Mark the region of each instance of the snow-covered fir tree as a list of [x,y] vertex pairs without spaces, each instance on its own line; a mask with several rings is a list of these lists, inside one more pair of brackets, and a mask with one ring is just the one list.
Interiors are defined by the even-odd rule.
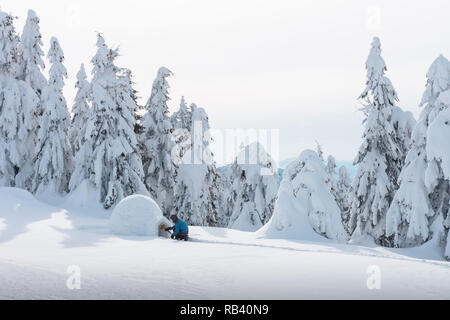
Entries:
[[192,104],[190,109],[187,106],[184,96],[181,99],[180,105],[178,110],[172,114],[171,118],[171,122],[174,129],[178,129],[181,128],[188,130],[189,132],[191,131],[192,119],[192,106],[196,104]]
[[136,106],[134,110],[134,115],[136,122],[134,128],[135,133],[139,136],[143,132],[142,119],[142,115],[144,111],[144,106],[138,104],[138,95],[137,97],[138,92],[134,88],[134,84],[132,71],[127,68],[122,68],[118,76],[124,87],[124,92],[127,92],[134,102]]
[[348,198],[348,194],[350,189],[351,183],[347,168],[345,166],[341,166],[339,169],[337,182],[336,183],[336,200],[338,205],[341,210],[342,214],[342,223],[348,232],[349,214],[348,209],[349,205]]
[[325,166],[326,171],[330,176],[334,178],[336,175],[336,169],[337,167],[335,158],[331,155],[329,155],[326,162],[326,168]]
[[450,256],[448,241],[446,235],[449,225],[449,172],[448,141],[450,141],[449,121],[450,91],[450,63],[442,54],[432,64],[427,73],[427,84],[421,103],[424,108],[412,136],[412,146],[407,156],[405,165],[400,176],[400,187],[396,194],[387,214],[387,235],[393,238],[393,245],[397,247],[407,247],[421,244],[433,238],[438,243],[447,245],[446,256]]
[[390,80],[385,76],[386,66],[381,54],[381,46],[380,41],[376,36],[373,40],[369,56],[366,62],[367,76],[366,88],[359,98],[365,99],[365,111],[366,115],[363,142],[354,163],[358,168],[349,193],[350,216],[349,227],[353,240],[357,241],[364,237],[371,237],[378,243],[384,245],[390,245],[390,241],[385,237],[386,221],[386,213],[391,203],[394,193],[398,187],[397,180],[405,159],[404,148],[405,143],[395,127],[392,119],[392,115],[398,99]]
[[192,116],[191,146],[184,155],[178,170],[174,204],[172,212],[192,225],[207,226],[217,226],[218,222],[218,216],[219,182],[219,178],[216,167],[210,147],[212,140],[209,130],[210,129],[208,116],[203,108],[198,108],[194,105]]
[[[43,44],[39,24],[40,20],[33,10],[29,10],[26,22],[21,36],[19,48],[21,58],[22,74],[20,78],[29,84],[39,98],[41,98],[41,95],[44,89],[47,85],[47,81],[42,71],[45,67],[43,59],[44,53],[42,49]],[[44,106],[40,105],[39,108],[38,113],[42,113]]]
[[319,157],[322,161],[325,161],[324,156],[323,148],[321,144],[317,141],[316,142],[316,151]]
[[232,215],[235,198],[235,194],[232,185],[234,180],[233,173],[233,164],[229,164],[217,168],[218,178],[218,189],[220,190],[218,200],[218,212],[217,227],[228,228],[229,224]]
[[118,77],[120,69],[113,63],[118,55],[118,50],[108,48],[102,36],[98,35],[97,45],[98,49],[92,61],[94,67],[90,93],[92,108],[86,132],[86,141],[76,155],[76,167],[70,181],[70,189],[73,190],[77,187],[87,178],[98,191],[98,199],[106,209],[110,208],[124,197],[137,193],[148,194],[142,181],[144,177],[141,159],[139,154],[137,138],[134,131],[135,119],[134,113],[136,106],[133,98],[130,94],[128,88]]
[[36,193],[53,192],[64,193],[68,191],[68,184],[73,168],[73,162],[72,153],[68,139],[68,131],[70,123],[70,115],[67,109],[67,105],[62,91],[67,74],[66,68],[63,64],[64,60],[64,55],[57,39],[52,37],[50,43],[50,48],[47,57],[51,64],[49,72],[49,83],[42,93],[42,99],[44,110],[38,131],[35,155],[33,159],[35,170],[32,182],[32,191]]
[[347,235],[341,221],[341,213],[334,196],[331,192],[330,186],[327,182],[328,176],[323,161],[317,153],[311,150],[305,150],[297,159],[289,164],[283,172],[283,176],[275,205],[274,215],[267,225],[262,228],[261,232],[268,234],[283,232],[285,234],[291,234],[294,238],[310,240],[319,238],[315,234],[340,241],[347,241]]
[[266,224],[272,216],[277,195],[279,179],[277,169],[273,160],[260,143],[252,143],[244,148],[238,155],[231,166],[230,193],[232,199],[231,203],[231,216],[228,225],[229,228],[245,231],[256,231]]
[[36,119],[34,113],[38,105],[38,99],[35,93],[28,83],[17,79],[20,68],[20,55],[18,51],[19,38],[13,25],[14,17],[4,12],[0,11],[0,184],[6,186],[15,186],[30,189],[30,176],[32,173],[29,160],[31,156],[30,151],[33,144],[33,133],[37,125]]
[[88,120],[90,116],[90,107],[88,102],[89,98],[90,86],[89,82],[87,80],[84,64],[82,64],[77,74],[77,81],[75,85],[77,91],[74,103],[72,109],[72,114],[73,114],[69,131],[69,139],[74,157],[80,149],[85,140],[86,136],[86,129]]
[[176,171],[176,166],[172,160],[171,154],[172,150],[175,146],[172,135],[172,127],[170,119],[168,115],[169,85],[166,79],[172,74],[170,70],[165,67],[161,67],[158,71],[157,76],[153,83],[151,95],[145,106],[145,112],[142,123],[143,127],[143,131],[139,138],[143,147],[142,154],[142,158],[145,175],[145,183],[147,188],[166,216],[169,215],[173,205],[173,201]]
[[190,149],[191,145],[192,118],[192,110],[196,108],[196,104],[191,104],[190,108],[187,107],[184,97],[182,97],[180,104],[179,110],[174,113],[171,117],[171,121],[173,129],[172,135],[176,145],[172,150],[172,158],[175,158],[178,164],[183,157],[186,151]]
[[329,155],[325,164],[325,169],[328,175],[327,182],[329,184],[332,194],[335,195],[336,200],[337,198],[337,176],[336,169],[337,167],[335,158],[331,155]]

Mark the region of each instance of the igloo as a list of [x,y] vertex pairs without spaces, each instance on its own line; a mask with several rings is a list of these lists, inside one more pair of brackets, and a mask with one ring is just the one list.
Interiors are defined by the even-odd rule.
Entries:
[[110,217],[110,229],[114,234],[133,236],[148,236],[155,237],[159,236],[168,237],[170,233],[161,230],[161,226],[164,225],[170,226],[171,224],[162,214],[161,210],[154,200],[147,196],[141,195],[133,195],[121,200],[114,209]]

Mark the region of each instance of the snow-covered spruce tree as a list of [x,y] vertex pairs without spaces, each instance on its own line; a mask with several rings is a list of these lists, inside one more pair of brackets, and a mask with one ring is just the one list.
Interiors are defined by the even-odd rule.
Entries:
[[450,132],[448,128],[450,99],[450,63],[442,54],[432,64],[427,73],[427,85],[421,103],[424,108],[413,132],[411,149],[407,156],[405,165],[400,176],[400,187],[396,194],[387,214],[387,235],[393,237],[393,245],[397,247],[408,247],[422,244],[433,237],[437,243],[447,243],[447,251],[449,240],[445,241],[445,228],[448,228],[448,214],[449,188],[448,183],[450,176],[448,171],[450,160],[446,154],[450,137]]
[[218,216],[219,182],[219,178],[213,157],[210,147],[212,140],[209,130],[210,129],[208,117],[203,108],[197,108],[194,104],[192,118],[191,143],[180,164],[178,170],[177,181],[175,189],[175,195],[174,206],[172,212],[192,225],[207,226],[217,226],[218,222]]
[[73,114],[69,131],[69,139],[74,157],[80,149],[85,140],[86,134],[86,128],[88,120],[90,116],[90,107],[88,102],[89,98],[90,86],[85,71],[84,64],[82,64],[77,74],[77,81],[75,85],[77,91],[72,111]]
[[[42,95],[47,85],[47,80],[43,73],[45,66],[43,59],[44,53],[42,49],[43,43],[39,25],[40,21],[34,10],[28,10],[27,20],[26,20],[18,48],[20,65],[19,70],[18,79],[25,81],[34,91],[38,99],[38,104],[31,116],[36,118],[32,120],[37,124],[32,132],[30,132],[27,143],[27,149],[31,151],[36,146],[37,140],[37,134],[40,124],[40,118],[44,111],[45,106],[42,100]],[[23,176],[18,180],[28,180],[32,173],[23,171],[19,176]],[[32,168],[34,166],[31,162],[33,157],[28,157],[26,167]],[[25,185],[21,185],[29,190],[29,184]]]
[[32,192],[38,193],[47,192],[53,192],[64,193],[68,191],[68,184],[73,168],[73,162],[72,153],[68,139],[68,131],[70,123],[70,115],[67,109],[67,105],[63,93],[64,79],[67,78],[67,71],[63,64],[64,60],[64,55],[57,39],[52,37],[50,41],[50,48],[47,56],[51,64],[49,72],[49,83],[42,93],[42,99],[44,110],[43,115],[41,119],[37,137],[37,143],[33,160],[35,168],[32,183]]
[[173,73],[168,69],[162,66],[158,71],[157,76],[153,83],[151,95],[145,106],[145,112],[142,123],[143,129],[140,139],[143,147],[142,158],[145,175],[145,183],[147,188],[166,216],[169,215],[173,205],[173,201],[176,172],[176,165],[172,162],[171,153],[175,143],[171,134],[173,129],[168,114],[168,109],[167,102],[169,99],[169,85],[166,79]]
[[98,49],[92,61],[94,67],[90,93],[92,108],[86,132],[86,141],[76,155],[76,167],[70,181],[70,190],[74,190],[87,178],[98,191],[98,200],[103,203],[104,208],[108,209],[125,197],[137,193],[148,194],[143,183],[143,170],[136,137],[134,130],[135,121],[134,112],[136,106],[133,99],[129,93],[128,87],[118,77],[119,68],[113,63],[118,54],[118,50],[109,49],[102,36],[98,35],[97,45]]
[[191,145],[192,118],[192,108],[195,108],[195,104],[192,104],[190,109],[187,106],[184,97],[182,97],[180,104],[179,110],[172,114],[171,119],[173,130],[172,134],[176,145],[172,152],[172,158],[181,159],[183,158],[185,153],[190,149]]
[[143,133],[142,119],[142,115],[144,111],[144,106],[138,104],[138,99],[137,92],[134,88],[134,84],[132,71],[126,68],[122,68],[118,76],[124,87],[124,91],[127,92],[134,102],[136,106],[134,109],[134,115],[136,122],[134,128],[136,135],[138,136]]
[[335,158],[331,155],[329,155],[325,164],[325,169],[328,175],[327,181],[326,181],[329,185],[332,193],[335,197],[337,200],[337,176],[336,169],[337,167]]
[[371,237],[380,245],[391,246],[393,241],[385,236],[386,222],[386,213],[391,203],[394,193],[398,187],[397,180],[405,159],[404,148],[405,143],[394,126],[392,116],[397,99],[397,95],[390,81],[384,74],[387,69],[381,54],[381,45],[379,39],[375,37],[366,63],[367,75],[366,88],[360,97],[366,101],[365,111],[366,115],[363,142],[354,163],[358,168],[349,193],[350,211],[349,229],[352,235],[352,240],[357,241],[364,237]]
[[336,199],[337,203],[341,210],[342,214],[342,223],[348,232],[349,215],[348,208],[349,210],[348,194],[350,189],[351,183],[349,175],[346,167],[342,165],[339,169],[339,174],[338,179],[336,183]]
[[36,119],[33,114],[38,104],[38,100],[32,88],[25,82],[17,79],[18,73],[20,69],[20,56],[18,52],[18,48],[19,38],[16,33],[13,23],[14,18],[10,15],[4,12],[0,11],[0,184],[6,186],[15,186],[29,188],[29,179],[31,171],[29,164],[30,137],[37,126]]
[[174,129],[177,129],[182,128],[188,130],[189,132],[191,131],[192,119],[192,108],[189,109],[186,104],[184,96],[181,99],[180,106],[178,110],[172,114],[171,118],[171,122]]
[[138,92],[134,88],[134,84],[132,71],[127,68],[122,68],[118,75],[119,80],[123,86],[123,92],[130,96],[133,102],[132,104],[135,106],[133,112],[135,120],[134,129],[136,136],[138,144],[139,155],[141,156],[142,152],[144,148],[142,142],[139,138],[144,132],[144,128],[142,122],[144,111],[144,106],[138,104],[138,95],[137,97]]
[[[41,98],[41,95],[44,89],[47,85],[47,81],[42,71],[45,67],[43,59],[44,53],[42,49],[43,44],[39,24],[40,21],[36,14],[33,10],[29,10],[27,18],[21,37],[19,48],[22,61],[22,74],[20,78],[29,84],[39,98]],[[40,105],[37,113],[42,114],[44,106]]]
[[275,208],[273,216],[267,225],[262,228],[260,232],[267,236],[285,236],[291,238],[310,240],[316,240],[321,238],[317,234],[330,239],[334,239],[340,241],[347,241],[347,235],[341,221],[341,213],[333,195],[327,182],[328,176],[323,161],[316,152],[309,150],[305,150],[298,158],[287,166],[283,173],[283,177],[275,204]]
[[233,191],[233,180],[234,182],[233,173],[233,163],[223,166],[217,168],[218,178],[218,189],[220,190],[218,200],[217,199],[218,207],[218,214],[217,227],[227,228],[229,224],[233,212],[233,208],[235,201],[236,195]]
[[331,177],[335,178],[336,174],[336,169],[337,167],[335,158],[331,155],[329,155],[326,162],[326,166],[325,168],[327,172]]
[[259,229],[269,221],[272,216],[277,195],[279,178],[275,163],[266,152],[260,143],[252,143],[244,148],[238,155],[231,167],[232,177],[231,181],[232,211],[230,220],[228,224],[229,228],[245,231],[255,231]]
[[319,142],[316,141],[316,151],[319,157],[322,161],[325,161],[324,156],[324,154],[322,146]]

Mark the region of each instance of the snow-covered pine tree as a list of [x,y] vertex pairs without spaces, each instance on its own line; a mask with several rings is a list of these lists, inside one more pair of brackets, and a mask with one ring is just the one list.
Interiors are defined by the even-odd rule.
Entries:
[[64,79],[67,78],[67,71],[63,64],[64,60],[64,55],[57,39],[53,36],[50,41],[50,48],[47,56],[51,64],[49,72],[49,83],[42,93],[43,111],[37,137],[37,143],[33,159],[35,170],[32,181],[32,192],[36,193],[49,192],[64,193],[68,191],[68,184],[73,168],[73,162],[72,153],[68,139],[68,131],[70,123],[70,115],[67,109],[67,105],[63,93]]
[[172,114],[171,121],[173,129],[172,135],[176,145],[172,152],[172,157],[177,159],[176,163],[180,162],[184,155],[191,146],[192,117],[192,113],[193,107],[195,110],[195,104],[192,104],[190,109],[187,106],[184,97],[182,97],[180,104],[179,110]]
[[325,168],[327,173],[332,177],[335,178],[336,174],[336,169],[337,167],[335,158],[331,155],[329,155],[327,159]]
[[90,85],[87,79],[85,71],[84,64],[81,64],[80,69],[77,74],[77,81],[75,85],[77,91],[73,107],[72,108],[72,114],[73,114],[69,131],[69,139],[72,151],[74,157],[80,149],[85,140],[86,134],[86,128],[88,120],[90,116],[90,107],[88,102],[89,96]]
[[25,82],[17,79],[20,68],[20,55],[18,51],[19,38],[16,33],[13,23],[14,17],[4,12],[0,11],[0,184],[6,186],[13,186],[29,188],[29,179],[31,172],[28,160],[30,156],[29,152],[30,148],[30,138],[37,125],[34,113],[38,104],[38,99],[30,86]]
[[[259,229],[269,221],[272,216],[277,195],[279,178],[275,163],[266,152],[260,143],[252,143],[244,148],[238,155],[234,162],[231,166],[232,178],[230,182],[231,186],[232,205],[231,216],[228,225],[229,228],[245,231],[255,231]],[[269,176],[268,172],[272,173]]]
[[171,122],[174,129],[178,129],[182,128],[188,130],[189,132],[191,131],[192,119],[192,106],[191,104],[191,108],[188,108],[186,103],[185,100],[184,95],[181,99],[180,106],[178,110],[172,114],[171,118]]
[[219,182],[219,178],[216,167],[210,147],[212,140],[209,130],[210,129],[208,116],[203,108],[197,108],[194,104],[192,116],[191,145],[189,150],[185,153],[181,164],[179,164],[175,194],[174,206],[172,212],[192,225],[207,226],[217,226],[218,222],[218,216]]
[[136,135],[138,136],[143,133],[142,119],[142,115],[144,111],[144,106],[138,104],[138,95],[137,97],[138,92],[134,88],[134,84],[132,71],[127,68],[122,68],[119,74],[119,80],[123,83],[124,89],[127,92],[134,102],[136,106],[134,109],[134,115],[136,122],[134,128]]
[[319,157],[322,161],[325,161],[324,156],[324,154],[322,146],[317,140],[316,143],[316,151]]
[[331,193],[335,196],[336,200],[337,198],[337,176],[336,169],[337,167],[335,158],[331,155],[329,155],[325,164],[325,171],[327,172],[328,176],[326,181],[328,185],[329,183]]
[[448,118],[450,102],[450,63],[442,54],[432,64],[427,73],[427,86],[420,105],[424,107],[412,136],[412,146],[407,156],[405,165],[400,176],[400,187],[396,194],[387,214],[387,235],[393,238],[393,245],[397,247],[408,247],[422,244],[433,237],[437,242],[447,244],[447,249],[449,241],[445,241],[445,230],[448,226],[449,177],[448,166],[450,159],[445,154],[448,150],[448,141],[450,141],[450,133],[448,129]]
[[98,35],[97,45],[98,49],[92,60],[93,66],[93,76],[90,95],[92,104],[90,116],[86,133],[86,141],[76,155],[76,167],[70,181],[70,190],[75,190],[86,178],[98,189],[98,200],[103,203],[104,208],[108,209],[126,196],[138,193],[148,194],[143,183],[143,172],[141,159],[139,155],[138,144],[134,130],[135,120],[134,112],[136,105],[128,89],[128,85],[119,79],[118,74],[120,70],[114,63],[119,51],[108,48],[102,36]]
[[[41,98],[41,95],[44,89],[47,85],[47,81],[41,70],[44,70],[45,66],[43,59],[44,53],[42,49],[43,44],[39,24],[40,20],[33,10],[28,10],[28,15],[21,37],[19,48],[22,61],[22,74],[19,78],[29,84],[39,98]],[[42,114],[44,106],[40,105],[37,111],[38,114]]]
[[218,199],[218,214],[217,227],[227,228],[229,224],[231,216],[233,212],[233,208],[235,201],[236,195],[233,191],[234,172],[233,171],[233,163],[217,168],[218,178],[218,187],[220,191]]
[[398,187],[397,180],[404,162],[404,142],[395,127],[392,118],[395,104],[398,99],[390,80],[384,74],[387,69],[381,54],[381,47],[380,40],[375,36],[366,64],[367,74],[367,85],[360,97],[366,101],[365,111],[366,115],[363,142],[354,163],[358,168],[349,193],[350,214],[349,229],[352,235],[352,240],[357,241],[362,237],[371,237],[378,243],[384,245],[391,245],[391,241],[385,237],[386,221],[386,213],[391,203],[394,193]]
[[351,185],[351,181],[347,169],[344,165],[339,168],[339,173],[338,179],[336,183],[336,201],[338,205],[341,210],[342,216],[342,222],[346,230],[348,231],[349,214],[348,209],[349,209],[348,194]]
[[320,239],[316,234],[332,239],[343,241],[347,241],[347,235],[341,221],[341,213],[333,195],[331,194],[329,186],[326,182],[328,178],[328,174],[325,169],[324,162],[317,153],[311,150],[304,150],[297,159],[289,164],[284,171],[276,202],[273,216],[269,223],[261,229],[262,233],[268,236],[275,234],[283,233],[295,238],[311,240]]
[[173,73],[165,67],[161,67],[158,71],[157,76],[153,83],[151,95],[145,106],[145,113],[143,117],[143,133],[139,136],[143,147],[142,158],[145,175],[145,183],[147,188],[166,216],[170,214],[173,205],[173,201],[176,172],[176,166],[173,162],[171,156],[172,149],[176,146],[171,133],[173,129],[168,115],[169,85],[166,79]]

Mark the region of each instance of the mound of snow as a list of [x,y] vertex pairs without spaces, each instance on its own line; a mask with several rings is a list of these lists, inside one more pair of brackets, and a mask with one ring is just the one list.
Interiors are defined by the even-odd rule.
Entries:
[[71,204],[75,204],[80,207],[88,209],[89,208],[95,207],[99,208],[103,208],[100,203],[98,199],[98,191],[95,187],[89,180],[85,179],[80,184],[75,190],[68,195],[66,199],[66,203]]
[[139,195],[132,195],[120,201],[113,211],[110,218],[110,229],[113,233],[122,235],[145,236],[157,237],[160,233],[160,226],[163,224],[170,225],[169,221],[162,215],[162,211],[154,200],[147,196]]
[[[42,209],[49,210],[50,206],[42,202],[37,199],[29,192],[23,189],[11,187],[0,187],[0,201],[1,205],[0,210],[0,218],[8,214],[14,214],[18,212],[23,211],[30,215]],[[26,210],[30,209],[31,213]]]
[[262,228],[257,233],[263,237],[276,238],[298,239],[312,241],[322,241],[326,238],[344,241],[346,236],[341,220],[341,213],[329,186],[326,182],[327,176],[323,162],[315,152],[310,150],[305,150],[296,161],[292,162],[286,169],[280,187],[275,207],[273,216],[269,222]]

